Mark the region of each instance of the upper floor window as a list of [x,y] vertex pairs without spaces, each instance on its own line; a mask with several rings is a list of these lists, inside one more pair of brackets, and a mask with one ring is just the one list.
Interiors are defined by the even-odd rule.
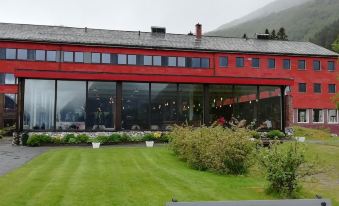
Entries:
[[260,66],[260,59],[258,58],[252,58],[252,67],[255,68],[259,68]]
[[320,71],[321,69],[320,65],[320,61],[318,60],[314,60],[313,63],[313,70],[316,71]]
[[11,59],[9,60],[16,59],[17,58],[16,53],[16,49],[12,49],[8,48],[6,50],[6,59]]
[[209,59],[207,58],[201,58],[201,67],[204,68],[209,68]]
[[178,57],[178,67],[186,67],[186,58],[184,57]]
[[6,59],[6,49],[4,48],[0,48],[0,59]]
[[314,83],[313,87],[314,93],[321,93],[321,84],[319,83]]
[[74,58],[75,62],[79,63],[83,63],[84,61],[84,53],[82,52],[75,52],[74,54]]
[[200,58],[192,58],[192,61],[191,66],[194,68],[202,67],[201,66]]
[[17,52],[18,52],[17,55],[17,59],[22,60],[27,60],[28,58],[28,53],[27,49],[18,49]]
[[162,64],[162,60],[161,56],[153,56],[153,65],[156,66],[161,66]]
[[99,53],[91,53],[91,63],[101,63],[101,54]]
[[[111,62],[111,54],[107,53],[102,53],[101,58],[101,62],[104,64],[110,64]],[[126,55],[125,57],[125,62],[126,60]]]
[[45,61],[46,59],[46,54],[45,50],[36,50],[35,53],[35,60],[38,61]]
[[333,61],[328,61],[328,71],[335,71],[335,62]]
[[128,64],[131,65],[136,65],[137,63],[137,59],[136,55],[128,55]]
[[127,62],[127,55],[125,54],[118,54],[118,64],[126,64]]
[[66,62],[73,62],[74,60],[74,52],[70,52],[66,51],[62,54],[65,55],[63,57],[63,61]]
[[144,63],[143,61],[144,65],[149,66],[151,66],[153,64],[152,61],[152,56],[144,56]]
[[334,84],[329,84],[328,87],[328,92],[331,93],[336,93],[336,85]]
[[299,83],[298,87],[299,85],[299,92],[306,92],[306,83]]
[[283,62],[283,69],[291,69],[291,64],[290,59],[284,59]]
[[47,61],[53,61],[53,62],[57,60],[57,52],[55,51],[47,51],[46,55],[47,57],[46,56]]
[[275,59],[268,59],[268,68],[273,69],[275,68]]
[[177,66],[177,57],[168,57],[168,66],[175,67]]
[[338,110],[333,109],[329,109],[328,112],[328,123],[338,123]]
[[301,70],[305,70],[306,68],[306,61],[304,60],[298,60],[298,69]]
[[14,74],[6,73],[4,74],[0,74],[0,84],[16,84],[16,80]]
[[244,58],[242,57],[236,57],[236,65],[239,69],[240,68],[244,67]]
[[227,67],[228,65],[228,57],[222,56],[223,57],[219,57],[219,66],[222,67]]

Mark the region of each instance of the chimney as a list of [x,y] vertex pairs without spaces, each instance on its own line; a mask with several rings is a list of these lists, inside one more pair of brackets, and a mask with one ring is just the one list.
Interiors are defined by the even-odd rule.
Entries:
[[195,25],[196,29],[196,39],[200,40],[202,36],[202,25],[198,23],[198,24]]

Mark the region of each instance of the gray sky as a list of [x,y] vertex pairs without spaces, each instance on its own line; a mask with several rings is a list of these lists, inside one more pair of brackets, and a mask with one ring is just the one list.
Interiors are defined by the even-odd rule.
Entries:
[[243,16],[258,8],[262,7],[273,0],[52,0],[1,0],[0,11],[0,22],[58,25],[81,27],[100,28],[119,30],[150,31],[150,26],[163,26],[167,28],[167,32],[174,33],[187,33],[191,30],[194,31],[194,25],[198,22],[203,24],[203,32],[212,30],[225,23]]

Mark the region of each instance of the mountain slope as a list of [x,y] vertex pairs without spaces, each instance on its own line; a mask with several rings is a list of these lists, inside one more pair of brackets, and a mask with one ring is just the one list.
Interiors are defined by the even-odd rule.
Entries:
[[[281,11],[277,13],[273,13],[265,17],[259,18],[254,19],[237,25],[230,28],[217,30],[207,33],[207,35],[228,36],[241,37],[245,32],[248,37],[252,37],[257,33],[264,32],[265,28],[274,29],[278,29],[281,27],[285,27],[290,40],[308,40],[313,37],[316,33],[320,32],[324,27],[331,24],[336,21],[339,17],[339,0],[314,0],[305,3],[301,5],[297,6]],[[284,0],[278,0],[281,1],[286,1]]]

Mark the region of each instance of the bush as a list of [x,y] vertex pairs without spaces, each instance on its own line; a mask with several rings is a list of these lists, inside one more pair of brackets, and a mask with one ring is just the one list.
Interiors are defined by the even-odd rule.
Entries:
[[28,146],[40,146],[41,144],[48,143],[52,143],[52,138],[50,136],[42,134],[38,135],[33,135],[28,138],[27,143]]
[[114,134],[111,134],[109,139],[111,140],[108,140],[112,143],[116,143],[121,141],[121,135],[117,133],[112,133]]
[[27,144],[27,143],[29,136],[29,135],[25,132],[21,134],[21,141],[23,146],[26,146]]
[[74,134],[66,134],[65,136],[64,134],[63,143],[68,143],[75,142],[75,138],[76,138]]
[[278,130],[271,130],[273,131],[269,131],[267,134],[267,137],[271,139],[276,139],[276,138],[280,139],[285,137],[285,134],[282,132]]
[[219,173],[236,174],[242,174],[246,173],[248,168],[252,162],[252,155],[255,148],[255,143],[249,139],[253,137],[252,136],[249,130],[238,128],[230,129],[219,126],[213,127],[203,127],[197,128],[176,126],[170,134],[170,146],[179,158],[187,162],[192,167],[199,170],[211,170]]
[[76,143],[87,143],[89,139],[89,138],[90,137],[85,134],[80,134],[75,137],[76,141]]
[[148,133],[144,135],[143,138],[144,141],[154,141],[155,139],[154,135],[152,134],[154,133]]

